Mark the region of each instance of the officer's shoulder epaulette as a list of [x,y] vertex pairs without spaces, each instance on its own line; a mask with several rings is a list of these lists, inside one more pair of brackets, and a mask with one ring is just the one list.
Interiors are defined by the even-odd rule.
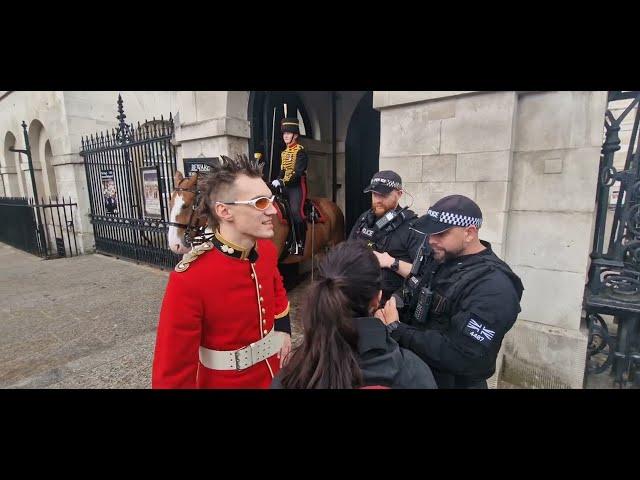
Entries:
[[209,242],[205,242],[201,244],[196,246],[192,250],[185,254],[180,262],[176,265],[175,270],[177,272],[182,272],[186,271],[191,263],[195,261],[198,257],[208,251],[212,250],[214,247],[213,243]]

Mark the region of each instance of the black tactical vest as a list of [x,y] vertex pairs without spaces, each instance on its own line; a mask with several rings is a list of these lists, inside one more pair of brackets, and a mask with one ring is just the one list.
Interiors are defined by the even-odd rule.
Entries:
[[398,218],[389,225],[389,226],[379,230],[376,226],[377,219],[371,209],[367,214],[363,215],[360,221],[357,232],[357,237],[366,241],[371,247],[380,252],[387,251],[389,242],[392,236],[391,234],[407,221],[415,221],[417,214],[411,210],[407,210],[402,213],[404,219]]
[[523,286],[519,278],[504,261],[492,253],[477,255],[466,261],[454,264],[437,271],[431,283],[431,287],[434,293],[430,308],[429,319],[427,325],[427,329],[448,330],[451,317],[458,311],[458,304],[464,291],[472,289],[475,283],[481,280],[490,272],[496,270],[503,272],[511,281],[520,299],[522,295]]

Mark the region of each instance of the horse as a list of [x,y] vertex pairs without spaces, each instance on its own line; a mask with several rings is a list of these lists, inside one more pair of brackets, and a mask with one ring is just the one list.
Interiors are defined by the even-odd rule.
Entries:
[[[295,264],[310,259],[315,255],[328,248],[336,245],[345,239],[344,215],[338,205],[327,198],[319,197],[310,198],[319,219],[314,222],[307,220],[306,237],[303,255],[290,255],[285,251],[287,239],[291,228],[289,219],[284,218],[282,204],[276,195],[275,207],[278,213],[272,216],[274,231],[274,236],[272,240],[276,246],[281,264]],[[192,242],[194,237],[206,238],[214,233],[207,224],[207,216],[199,212],[196,204],[197,200],[197,174],[185,178],[180,170],[175,172],[174,179],[174,189],[171,194],[169,203],[170,213],[168,236],[169,247],[174,253],[185,254],[191,249],[187,244]]]

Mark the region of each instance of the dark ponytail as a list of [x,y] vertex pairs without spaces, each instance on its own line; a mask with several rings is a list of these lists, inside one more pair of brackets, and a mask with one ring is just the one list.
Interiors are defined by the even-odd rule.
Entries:
[[379,263],[370,249],[360,241],[348,241],[340,244],[331,250],[321,262],[318,268],[318,279],[308,287],[305,303],[300,311],[304,330],[304,338],[301,344],[293,353],[281,373],[281,382],[285,388],[352,388],[362,386],[363,382],[362,373],[358,364],[358,333],[352,321],[353,316],[370,316],[369,305],[380,289],[380,270]]

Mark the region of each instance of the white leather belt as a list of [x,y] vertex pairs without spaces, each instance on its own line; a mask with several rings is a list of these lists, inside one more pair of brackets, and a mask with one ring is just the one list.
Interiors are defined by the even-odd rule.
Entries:
[[282,335],[272,329],[265,337],[242,348],[236,350],[224,351],[213,350],[200,346],[199,353],[200,362],[208,369],[217,370],[243,370],[276,354],[280,349],[282,345]]

